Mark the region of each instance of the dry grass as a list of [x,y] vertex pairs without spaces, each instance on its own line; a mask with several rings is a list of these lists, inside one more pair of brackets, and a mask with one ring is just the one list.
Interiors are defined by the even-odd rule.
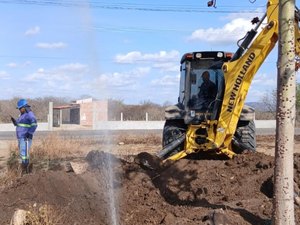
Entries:
[[29,211],[27,211],[26,216],[26,223],[24,224],[31,225],[61,225],[65,224],[64,221],[64,210],[56,210],[53,206],[46,204],[39,207],[36,206],[36,204],[34,205],[29,207]]
[[89,150],[98,150],[102,148],[106,145],[117,145],[122,142],[124,145],[141,144],[153,145],[161,143],[161,136],[156,134],[134,135],[105,135],[96,138],[98,139],[90,138],[66,137],[62,137],[54,133],[33,143],[31,151],[32,156],[36,159],[61,159],[66,158],[86,155]]
[[[157,146],[161,146],[161,134],[131,134],[110,134],[93,137],[77,137],[63,136],[56,132],[53,132],[46,136],[42,137],[35,137],[30,151],[30,158],[32,163],[42,162],[43,161],[62,160],[85,157],[89,151],[94,150],[106,151],[118,155],[131,155],[136,153],[136,145],[145,145],[141,147],[143,151],[153,151],[152,148],[157,149]],[[17,164],[18,166],[18,150],[17,141],[11,142],[9,147],[11,156],[8,161],[8,170],[18,175]]]
[[[60,137],[59,135],[53,133],[44,137],[34,139],[32,146],[30,150],[30,161],[34,166],[35,169],[48,169],[53,167],[60,166],[60,162],[73,158],[84,157],[86,154],[86,150],[90,145],[94,145],[93,141],[87,139],[69,138]],[[8,169],[4,176],[0,178],[0,184],[4,184],[9,182],[17,177],[20,177],[22,172],[20,167],[19,160],[19,154],[18,150],[17,141],[10,144],[10,156],[7,162],[7,167]]]
[[45,137],[35,140],[30,151],[30,157],[33,159],[41,160],[42,159],[50,160],[55,159],[61,159],[65,158],[74,157],[80,154],[82,147],[88,145],[87,140],[84,140],[72,138],[64,138],[54,133],[51,134]]
[[118,135],[114,141],[110,141],[113,143],[115,143],[117,144],[121,142],[122,142],[125,144],[150,144],[148,145],[160,144],[162,138],[160,134],[159,135],[155,134],[134,135],[126,135],[122,134],[124,135]]
[[[89,138],[67,137],[61,136],[57,133],[52,133],[44,137],[34,138],[32,146],[30,150],[30,155],[31,161],[42,160],[49,160],[62,159],[85,156],[88,151],[102,148],[106,145],[117,145],[121,143],[124,145],[140,144],[153,145],[160,145],[161,141],[161,135],[154,134],[126,135],[104,135],[100,137],[94,138]],[[18,151],[17,142],[10,145],[11,157],[9,161],[14,162],[17,160],[18,155]]]

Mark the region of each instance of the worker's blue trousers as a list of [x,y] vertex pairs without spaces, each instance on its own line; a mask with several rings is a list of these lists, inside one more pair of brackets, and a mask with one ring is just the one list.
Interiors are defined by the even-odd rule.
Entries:
[[19,155],[20,155],[21,163],[26,166],[29,164],[29,151],[32,143],[32,139],[26,138],[20,138],[22,139],[18,139]]

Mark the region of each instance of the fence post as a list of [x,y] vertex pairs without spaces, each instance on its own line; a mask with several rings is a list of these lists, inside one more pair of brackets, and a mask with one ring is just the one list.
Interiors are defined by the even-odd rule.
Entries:
[[92,105],[92,109],[93,107],[92,112],[92,126],[93,130],[96,130],[97,128],[97,121],[98,123],[97,119],[98,115],[96,111],[96,106],[93,102]]
[[62,109],[60,109],[59,112],[59,126],[62,126],[62,120],[63,122],[62,115]]
[[52,131],[53,127],[53,102],[49,102],[49,107],[48,122],[48,130]]
[[121,112],[121,121],[123,121],[123,112]]
[[148,121],[148,113],[146,111],[146,121]]

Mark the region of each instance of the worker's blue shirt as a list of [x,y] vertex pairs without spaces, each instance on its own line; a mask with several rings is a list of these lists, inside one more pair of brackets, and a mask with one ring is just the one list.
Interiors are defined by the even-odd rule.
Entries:
[[37,127],[37,122],[34,114],[30,109],[26,109],[26,112],[20,115],[18,119],[15,121],[17,122],[16,133],[18,139],[24,138],[28,138],[32,139],[34,133]]

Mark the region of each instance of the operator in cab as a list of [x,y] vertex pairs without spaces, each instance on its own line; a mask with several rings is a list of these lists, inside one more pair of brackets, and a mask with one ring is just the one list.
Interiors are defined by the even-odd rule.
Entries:
[[207,108],[211,102],[215,100],[217,93],[217,88],[215,83],[210,80],[210,74],[208,71],[204,71],[201,76],[203,81],[200,87],[199,88],[198,97],[204,106]]
[[190,103],[192,103],[190,105],[191,107],[202,111],[206,111],[210,109],[212,109],[211,106],[211,105],[215,99],[217,94],[217,88],[216,84],[212,81],[210,79],[210,75],[209,71],[204,71],[201,76],[202,81],[198,83],[201,83],[200,87],[199,85],[199,90],[198,94],[193,96]]

